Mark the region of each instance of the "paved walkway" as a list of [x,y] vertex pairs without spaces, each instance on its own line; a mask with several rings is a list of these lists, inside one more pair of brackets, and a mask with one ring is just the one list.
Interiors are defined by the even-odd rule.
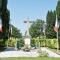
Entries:
[[42,51],[46,51],[49,55],[49,57],[60,57],[60,55],[57,54],[43,47],[41,49]]
[[31,50],[30,52],[26,52],[22,50],[20,50],[16,51],[15,48],[10,48],[9,46],[9,48],[2,52],[0,52],[0,58],[13,57],[38,57],[39,55],[37,52],[37,50]]
[[[4,50],[6,51],[0,52],[0,58],[13,57],[38,57],[40,55],[38,54],[36,49],[34,50],[29,51],[31,52],[25,52],[22,50],[17,51],[13,48],[7,48],[9,49]],[[46,51],[49,55],[49,57],[60,57],[59,55],[43,47],[41,49],[42,51]]]

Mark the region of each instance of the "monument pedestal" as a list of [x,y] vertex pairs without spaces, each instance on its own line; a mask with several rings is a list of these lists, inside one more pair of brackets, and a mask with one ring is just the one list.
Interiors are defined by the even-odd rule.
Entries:
[[25,45],[29,45],[27,46],[31,47],[30,44],[30,40],[31,36],[25,35],[24,38]]

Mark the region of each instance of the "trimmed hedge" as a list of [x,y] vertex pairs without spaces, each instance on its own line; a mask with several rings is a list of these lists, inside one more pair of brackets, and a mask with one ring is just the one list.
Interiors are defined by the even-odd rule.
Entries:
[[36,42],[40,42],[40,46],[43,47],[41,46],[45,47],[44,46],[52,48],[57,48],[57,39],[45,39],[41,38],[43,39],[33,38],[31,40],[31,46],[34,47]]
[[[38,45],[39,41],[40,42],[40,46],[43,46],[44,48],[44,46],[52,48],[57,48],[57,39],[46,39],[46,40],[42,38],[41,39],[37,38],[31,38],[31,47],[36,47],[36,41]],[[8,45],[11,46],[15,46],[16,40],[16,39],[9,39],[9,41],[7,41],[6,40],[6,44],[7,46],[7,42],[8,42]],[[17,40],[18,42],[20,47],[23,47],[24,45],[24,39],[20,38],[22,39],[18,39]],[[1,42],[0,45],[2,44],[2,41],[0,41]]]
[[57,48],[57,39],[46,39],[46,46],[52,48]]
[[17,42],[18,42],[20,47],[24,46],[24,41],[21,37],[21,39],[17,39],[14,38],[7,40],[5,44],[7,45],[8,42],[8,46],[13,47],[15,46],[17,40]]

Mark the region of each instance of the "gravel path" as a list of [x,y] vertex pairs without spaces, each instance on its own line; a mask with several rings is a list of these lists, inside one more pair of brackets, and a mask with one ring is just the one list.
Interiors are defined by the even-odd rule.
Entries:
[[[10,48],[9,46],[9,48],[2,52],[0,52],[0,58],[13,57],[38,57],[40,55],[37,53],[37,49],[32,50],[29,52],[25,52],[22,50],[18,50],[17,52],[14,48]],[[46,51],[49,55],[49,57],[60,57],[60,55],[57,54],[43,47],[41,47],[41,48],[42,51]]]
[[4,50],[6,51],[0,52],[0,58],[13,57],[38,57],[39,55],[37,52],[37,50],[31,50],[30,52],[26,52],[22,50],[20,50],[16,51],[13,46],[12,48],[10,47],[7,49]]
[[49,55],[49,57],[60,57],[60,55],[57,54],[43,47],[41,49],[42,51],[46,51]]
[[36,57],[40,55],[36,52],[26,52],[14,51],[4,51],[6,52],[1,52],[0,54],[0,58],[13,57]]

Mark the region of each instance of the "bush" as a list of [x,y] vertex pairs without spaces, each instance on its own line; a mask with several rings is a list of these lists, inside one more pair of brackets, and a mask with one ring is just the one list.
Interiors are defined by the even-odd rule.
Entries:
[[29,45],[26,44],[26,46],[25,44],[23,48],[22,46],[23,51],[30,51],[30,49]]
[[9,47],[14,47],[15,45],[16,40],[14,39],[11,39],[7,40],[5,44],[7,45],[7,43]]
[[3,40],[0,40],[0,47],[3,46]]
[[5,44],[7,45],[8,42],[8,46],[13,47],[15,46],[17,40],[17,43],[18,42],[20,47],[23,47],[24,45],[24,40],[23,39],[19,39],[15,40],[17,39],[14,38],[7,40]]
[[[57,48],[57,39],[48,39],[44,40],[43,38],[38,39],[40,38],[31,38],[31,47],[36,47],[36,42],[39,43],[40,41],[40,46],[44,46],[52,48]],[[7,45],[7,42],[9,46],[13,46],[14,48],[16,41],[16,39],[12,38],[12,39],[7,40],[5,45]],[[20,47],[23,47],[24,45],[24,39],[20,38],[21,39],[17,39],[18,42]],[[3,46],[3,40],[0,40],[0,46]]]
[[31,38],[31,47],[35,47],[35,38]]
[[24,39],[20,38],[22,39],[18,40],[20,48],[21,47],[25,46],[24,45]]
[[48,57],[49,56],[47,52],[45,51],[38,51],[39,55],[39,57]]
[[46,39],[46,46],[52,48],[57,48],[57,39]]
[[45,46],[45,40],[40,38],[41,39],[37,38],[31,38],[31,46],[34,47],[36,46],[36,42],[39,43],[40,42],[41,43],[40,46]]
[[6,46],[5,43],[6,40],[1,39],[0,42],[0,47],[5,47]]

